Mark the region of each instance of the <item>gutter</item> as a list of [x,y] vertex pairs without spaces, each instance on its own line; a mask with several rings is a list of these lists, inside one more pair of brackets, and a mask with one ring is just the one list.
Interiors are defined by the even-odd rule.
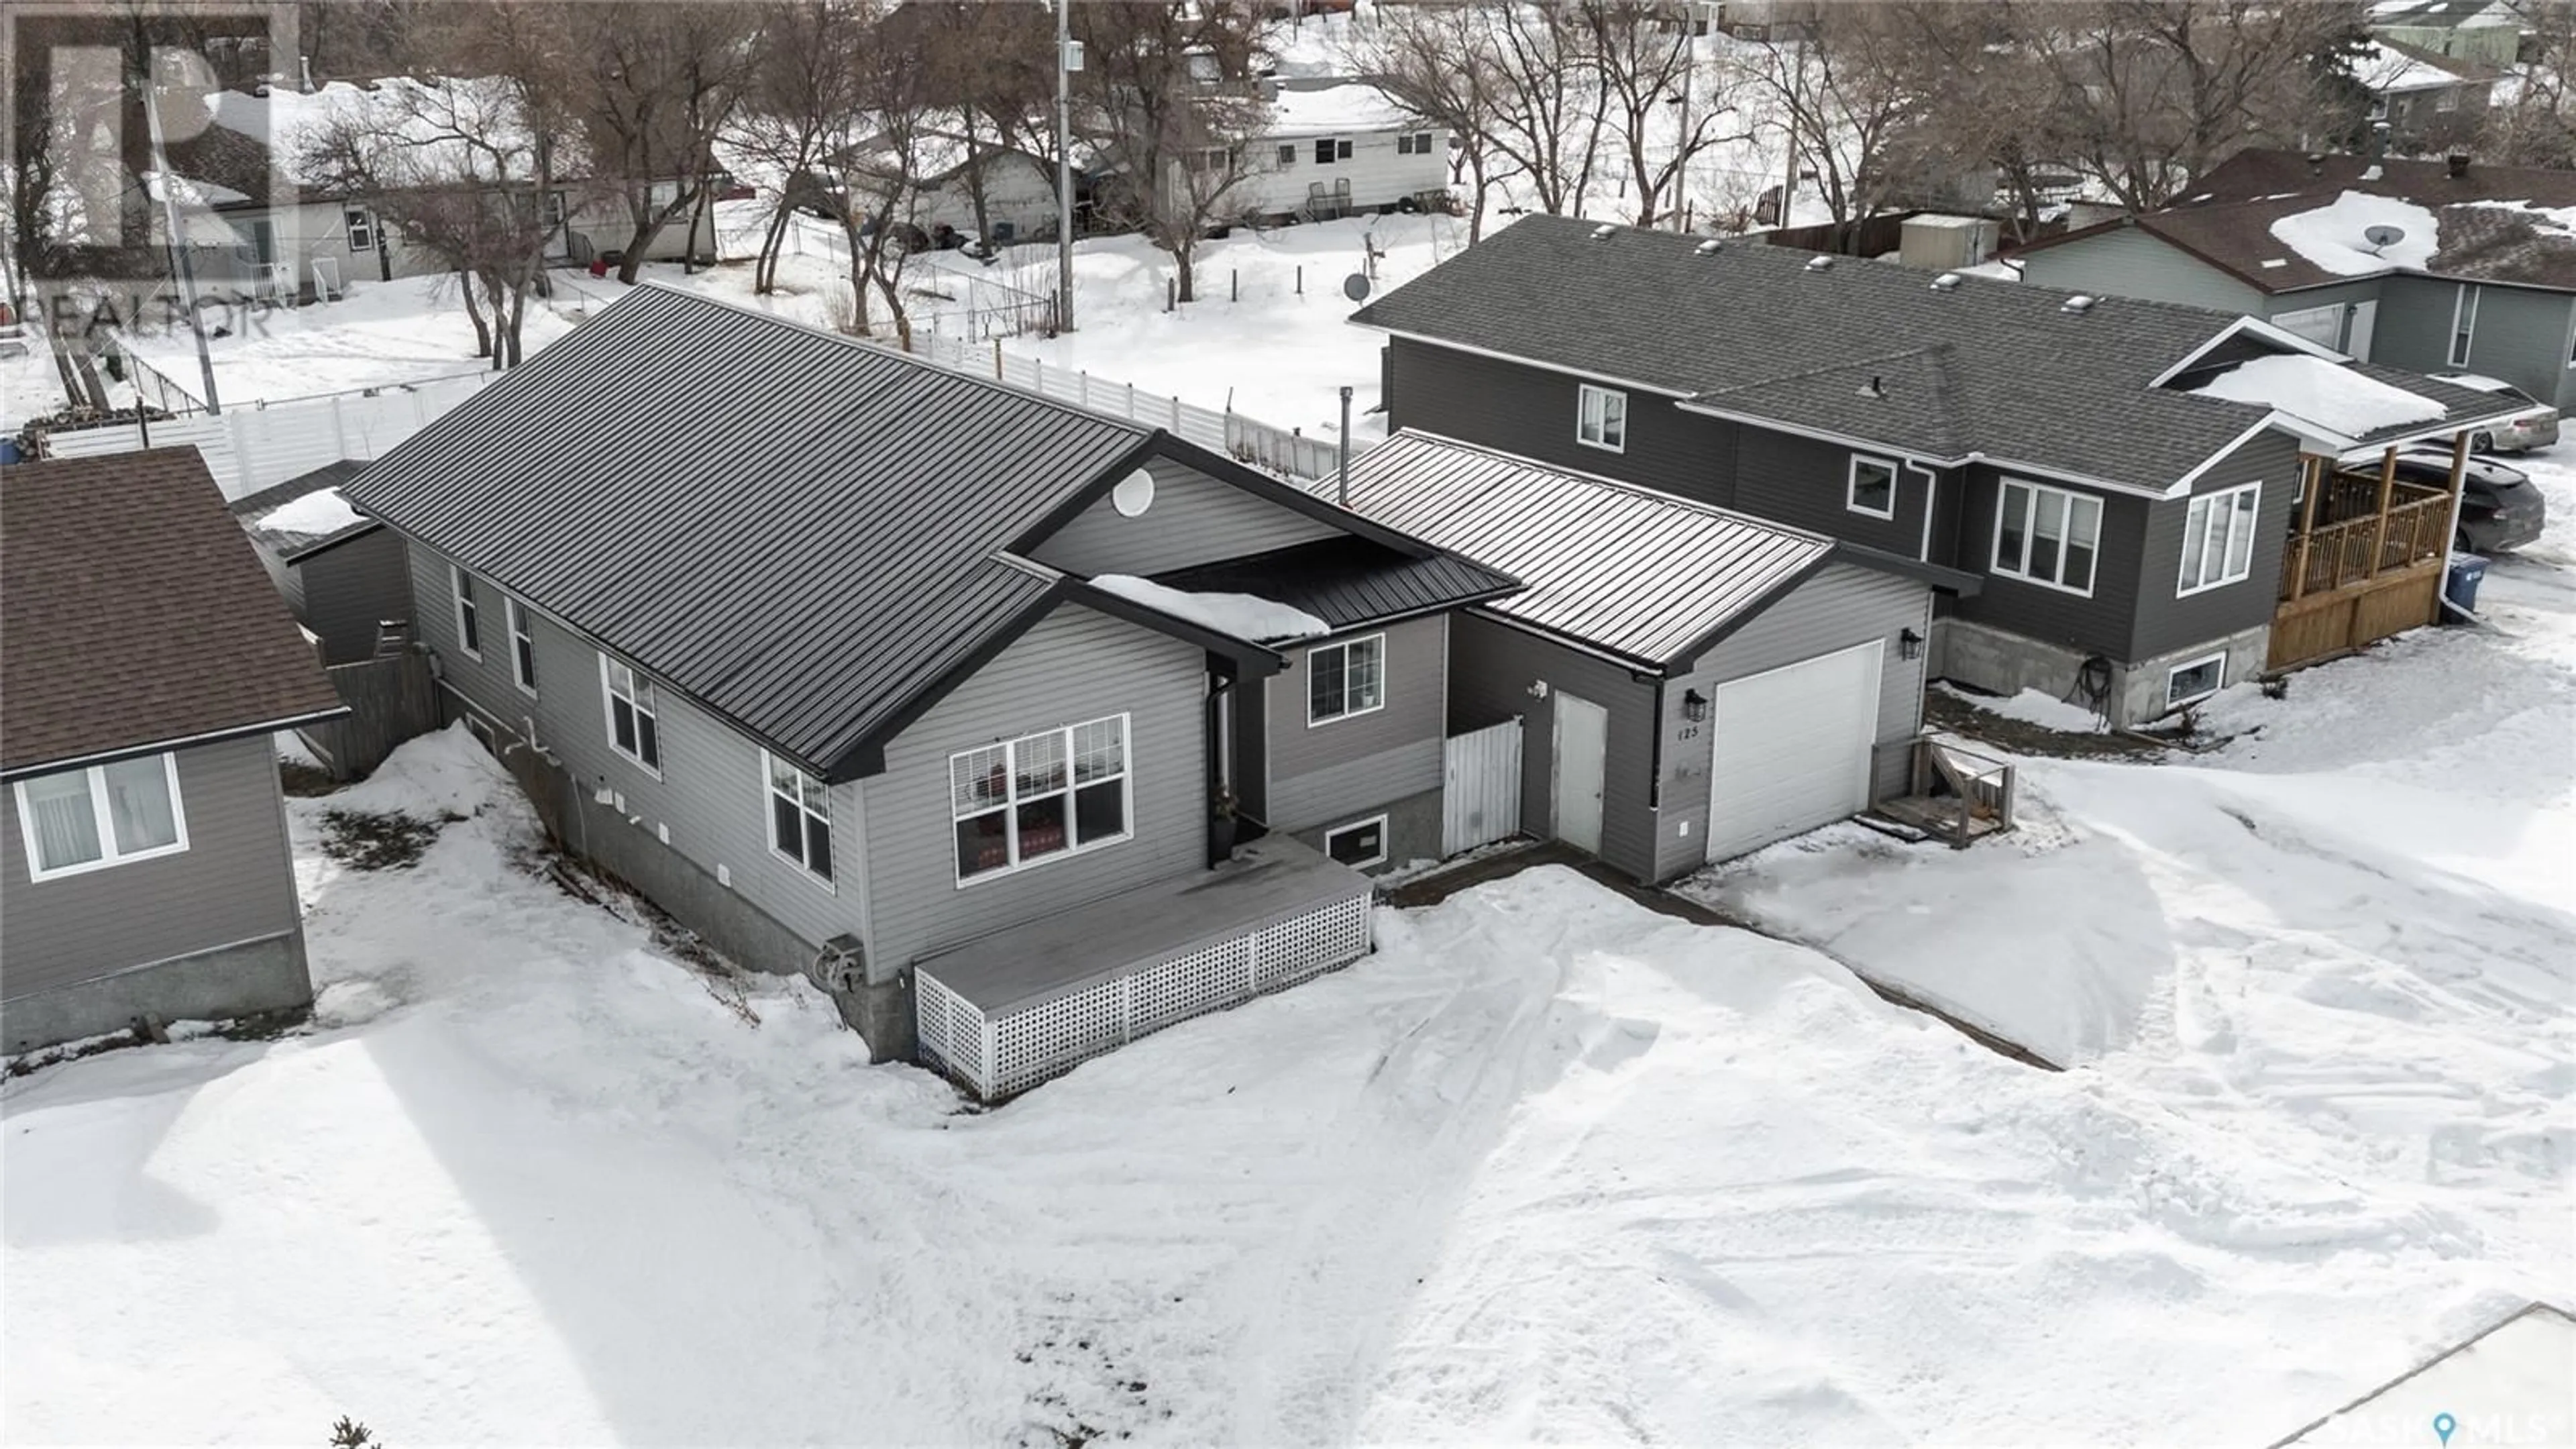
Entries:
[[0,771],[0,781],[9,781],[216,744],[346,717],[353,712],[343,704],[330,708],[253,724],[231,726],[190,736],[176,737],[84,755],[9,767]]

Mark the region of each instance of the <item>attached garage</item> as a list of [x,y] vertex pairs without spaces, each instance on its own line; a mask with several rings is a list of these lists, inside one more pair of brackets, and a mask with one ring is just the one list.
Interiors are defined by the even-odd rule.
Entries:
[[1519,720],[1521,825],[1527,833],[1565,841],[1646,882],[1660,882],[1852,814],[1901,789],[1921,718],[1924,649],[1936,590],[1973,592],[1975,578],[1680,499],[1409,431],[1353,462],[1350,506],[1528,583],[1524,592],[1455,616],[1451,635],[1449,731],[1456,735]]

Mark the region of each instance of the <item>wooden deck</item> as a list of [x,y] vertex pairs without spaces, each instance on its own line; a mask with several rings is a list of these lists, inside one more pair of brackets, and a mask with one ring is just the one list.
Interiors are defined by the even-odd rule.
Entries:
[[2307,485],[2300,515],[2284,552],[2278,603],[2271,631],[2266,668],[2279,671],[2335,657],[2407,629],[2438,621],[2459,463],[2465,458],[2465,442],[2455,445],[2453,487],[2435,488],[2396,482],[2394,449],[2370,471],[2335,468],[2319,457],[2304,458]]

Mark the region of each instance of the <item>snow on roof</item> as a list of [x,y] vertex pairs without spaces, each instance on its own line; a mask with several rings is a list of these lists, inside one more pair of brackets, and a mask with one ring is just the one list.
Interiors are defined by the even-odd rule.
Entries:
[[1125,574],[1102,574],[1088,581],[1103,591],[1231,637],[1259,643],[1325,636],[1332,630],[1325,620],[1299,609],[1248,594],[1184,591]]
[[2358,437],[2389,427],[2441,419],[2447,410],[2441,403],[2364,376],[2336,362],[2303,354],[2260,357],[2238,365],[2191,392],[2201,396],[2271,407],[2286,415],[2346,437]]
[[2461,203],[2459,205],[2516,212],[2529,218],[2537,231],[2576,237],[2576,206],[2543,207],[2526,200],[2486,200]]
[[[2439,248],[2439,229],[2433,212],[2410,201],[2345,190],[2330,204],[2275,219],[2269,227],[2270,234],[2322,270],[2345,276],[2367,275],[2395,268],[2423,269]],[[2373,247],[2366,234],[2369,227],[2393,226],[2405,234],[2385,247]]]
[[2379,94],[2439,89],[2462,84],[2467,78],[2456,71],[2392,45],[2375,40],[2368,42],[2353,61],[2353,75],[2366,89]]
[[227,90],[206,97],[208,115],[216,124],[269,144],[277,166],[296,182],[309,182],[302,163],[304,151],[330,127],[341,122],[383,129],[387,138],[410,143],[400,160],[407,173],[424,180],[472,175],[493,179],[494,162],[488,150],[460,139],[462,133],[502,147],[514,175],[528,174],[528,146],[518,107],[505,82],[497,78],[443,78],[427,81],[395,76],[367,86],[335,81],[307,94],[279,86],[260,96]]
[[1284,136],[1396,130],[1425,124],[1395,103],[1380,87],[1362,81],[1320,88],[1282,88],[1275,101],[1266,134]]
[[169,199],[184,207],[210,208],[216,205],[244,202],[249,199],[245,193],[207,180],[175,172],[145,171],[146,194],[155,202],[163,201],[167,190]]
[[364,517],[351,507],[335,486],[314,491],[259,516],[254,526],[264,531],[319,536],[328,535],[364,522]]

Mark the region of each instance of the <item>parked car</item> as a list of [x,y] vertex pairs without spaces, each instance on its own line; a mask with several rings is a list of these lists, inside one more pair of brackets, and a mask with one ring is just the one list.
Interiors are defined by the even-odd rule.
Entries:
[[2472,437],[2473,452],[2522,452],[2554,445],[2560,438],[2561,416],[2557,409],[2540,401],[2519,388],[2497,379],[2477,374],[2457,373],[2434,375],[2437,380],[2530,404],[2528,408],[2484,427]]
[[[2482,457],[2465,463],[2459,523],[2453,546],[2460,551],[2487,554],[2510,550],[2537,539],[2545,523],[2545,499],[2521,470]],[[2406,482],[2447,488],[2450,464],[2448,452],[2427,450],[2400,453],[2396,476]]]

